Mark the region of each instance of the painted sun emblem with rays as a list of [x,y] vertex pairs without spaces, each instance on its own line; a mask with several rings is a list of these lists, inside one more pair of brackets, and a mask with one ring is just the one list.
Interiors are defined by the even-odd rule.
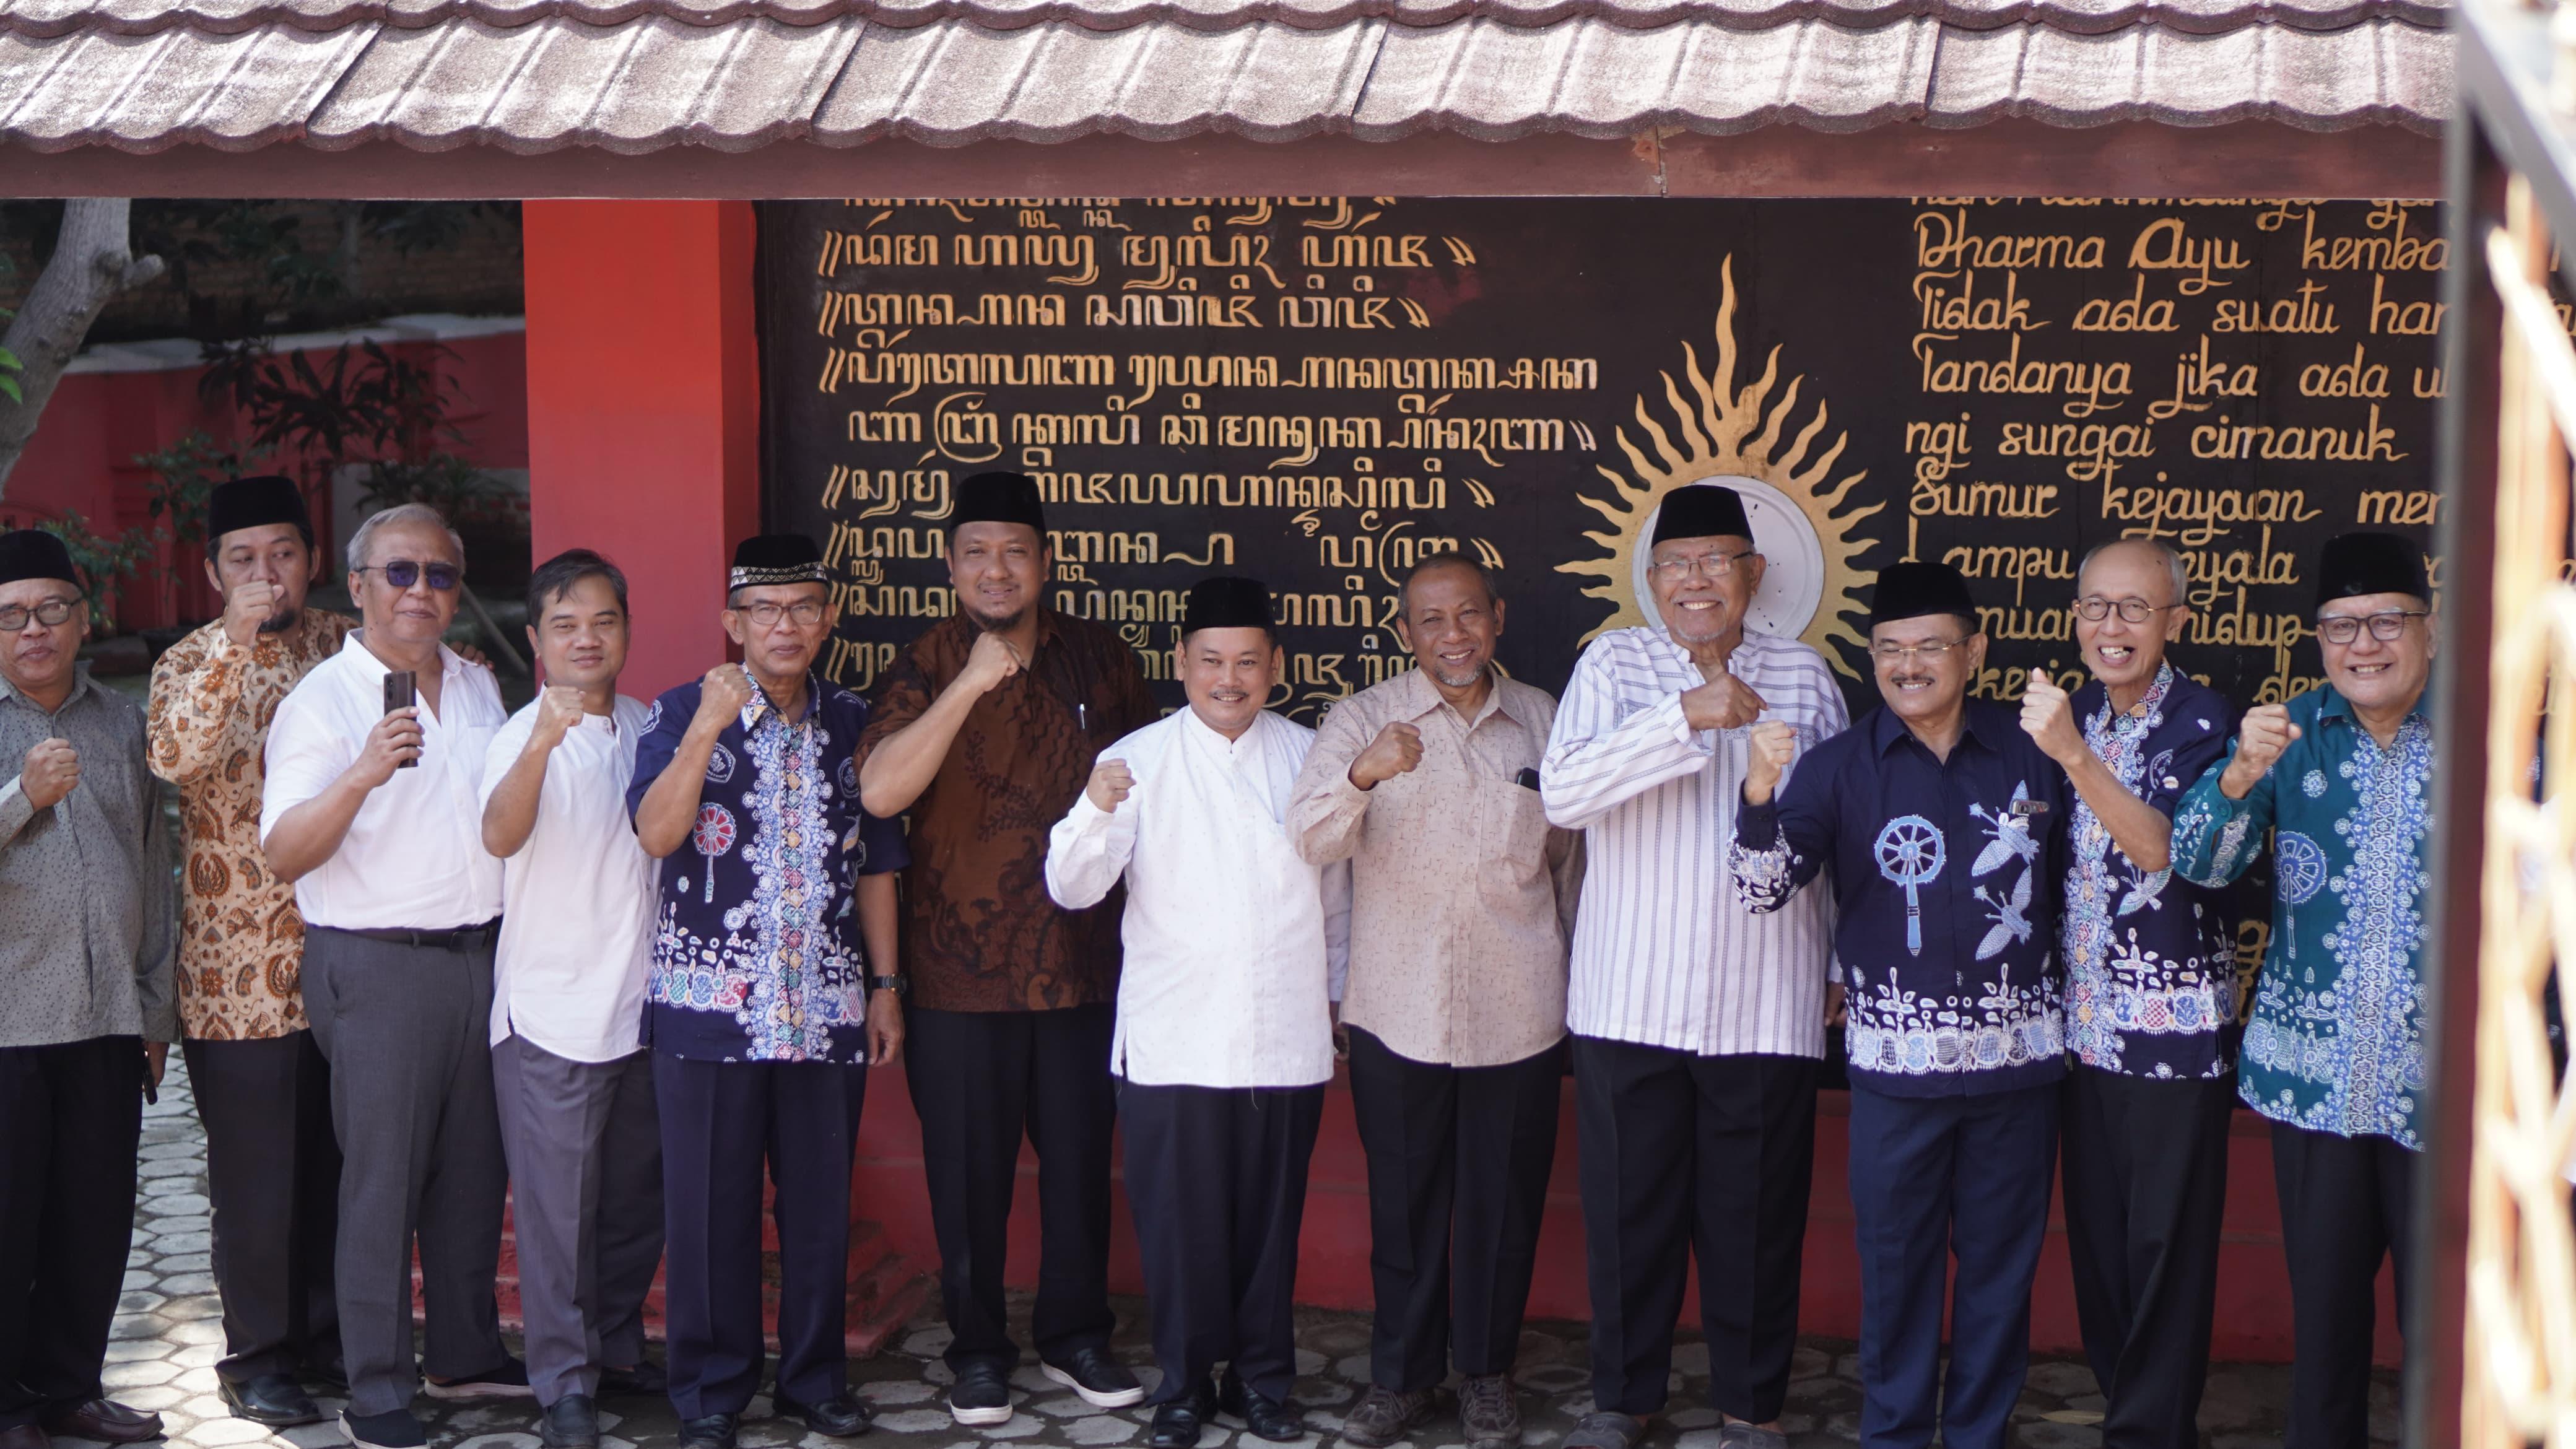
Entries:
[[1769,571],[1746,619],[1758,631],[1804,640],[1846,674],[1854,673],[1830,639],[1866,648],[1867,638],[1848,616],[1862,612],[1860,590],[1877,577],[1854,563],[1877,539],[1854,534],[1854,527],[1886,505],[1846,503],[1865,472],[1833,476],[1850,438],[1838,429],[1827,442],[1828,410],[1821,400],[1801,425],[1798,418],[1803,374],[1779,379],[1780,347],[1773,347],[1757,380],[1737,388],[1739,350],[1734,329],[1737,297],[1729,258],[1721,265],[1722,297],[1715,325],[1715,366],[1703,372],[1692,344],[1685,342],[1682,374],[1663,373],[1665,409],[1656,411],[1642,394],[1634,405],[1638,437],[1621,425],[1614,438],[1629,470],[1597,467],[1614,491],[1608,501],[1582,494],[1581,501],[1604,516],[1611,528],[1585,534],[1605,556],[1560,564],[1557,571],[1596,577],[1581,593],[1618,606],[1584,641],[1609,629],[1650,623],[1653,603],[1644,581],[1645,539],[1666,492],[1701,481],[1721,483],[1741,493]]

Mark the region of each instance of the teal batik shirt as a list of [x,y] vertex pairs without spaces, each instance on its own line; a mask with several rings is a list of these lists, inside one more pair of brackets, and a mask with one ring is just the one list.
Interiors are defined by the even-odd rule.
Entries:
[[2239,1061],[2240,1095],[2257,1111],[2282,1123],[2351,1137],[2378,1135],[2419,1150],[2419,1102],[2425,1084],[2423,970],[2427,873],[2424,861],[2433,742],[2428,702],[2409,715],[2384,749],[2352,714],[2346,700],[2329,685],[2291,699],[2288,715],[2301,732],[2242,802],[2227,799],[2218,786],[2233,749],[2182,798],[2173,816],[2173,869],[2188,879],[2214,888],[2242,876],[2273,834],[2275,889],[2272,931],[2248,1018]]

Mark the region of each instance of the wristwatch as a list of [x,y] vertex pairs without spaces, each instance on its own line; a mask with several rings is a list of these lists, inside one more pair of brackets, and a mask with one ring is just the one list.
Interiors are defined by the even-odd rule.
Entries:
[[892,991],[899,999],[908,993],[909,985],[907,976],[899,973],[890,975],[876,975],[868,978],[868,986],[873,991]]

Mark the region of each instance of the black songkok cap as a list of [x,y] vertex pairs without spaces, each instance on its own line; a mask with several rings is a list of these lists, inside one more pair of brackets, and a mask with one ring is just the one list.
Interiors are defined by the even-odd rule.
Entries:
[[1964,576],[1952,565],[1927,561],[1894,562],[1880,571],[1871,598],[1868,619],[1870,625],[1934,615],[1953,615],[1964,619],[1973,630],[1978,617]]
[[210,542],[237,530],[277,524],[294,524],[308,542],[313,538],[309,514],[300,489],[289,479],[275,474],[233,479],[216,485],[209,496],[206,536]]
[[1747,512],[1737,490],[1719,485],[1703,484],[1674,489],[1664,496],[1648,547],[1673,539],[1720,536],[1753,537]]
[[727,582],[727,592],[741,588],[814,582],[828,582],[821,552],[810,537],[795,533],[757,535],[744,539],[736,548]]
[[957,485],[949,530],[952,536],[957,528],[968,523],[989,522],[1026,525],[1036,531],[1043,543],[1047,533],[1039,487],[1035,479],[1021,472],[993,471],[968,476]]
[[81,582],[64,542],[51,533],[35,529],[23,529],[0,534],[0,585],[33,579],[60,580],[79,588]]
[[2432,596],[2421,547],[2410,538],[2383,532],[2350,532],[2328,539],[2323,548],[2318,571],[2318,606],[2343,598],[2385,593],[2407,594],[2429,602]]
[[1270,591],[1266,585],[1255,579],[1232,576],[1218,576],[1205,579],[1193,586],[1186,599],[1182,629],[1184,636],[1206,628],[1273,628]]

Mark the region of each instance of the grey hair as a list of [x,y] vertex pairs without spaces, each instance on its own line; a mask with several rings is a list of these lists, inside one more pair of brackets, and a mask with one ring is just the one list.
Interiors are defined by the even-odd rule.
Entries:
[[346,544],[347,567],[354,572],[365,568],[374,535],[382,527],[406,525],[428,525],[443,531],[454,549],[460,566],[465,562],[465,551],[461,536],[433,506],[417,502],[407,502],[379,511],[361,523]]
[[2136,546],[2148,549],[2166,566],[2173,589],[2172,600],[2176,605],[2188,602],[2189,587],[2186,561],[2182,554],[2161,538],[2149,537],[2120,537],[2098,544],[2086,552],[2079,564],[2077,579],[2079,583],[2098,556],[2111,549],[2126,546]]

